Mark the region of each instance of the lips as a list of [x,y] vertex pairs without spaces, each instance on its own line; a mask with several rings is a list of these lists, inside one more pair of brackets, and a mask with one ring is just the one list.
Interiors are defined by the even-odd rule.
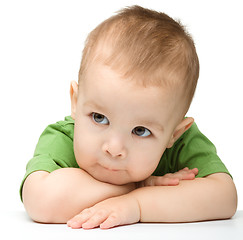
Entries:
[[109,167],[104,166],[106,165],[99,164],[102,168],[106,169],[106,170],[114,172],[121,171],[121,169],[114,168],[109,166]]
[[110,171],[115,171],[113,172],[117,171],[121,171],[119,169],[115,169],[108,167],[102,167]]

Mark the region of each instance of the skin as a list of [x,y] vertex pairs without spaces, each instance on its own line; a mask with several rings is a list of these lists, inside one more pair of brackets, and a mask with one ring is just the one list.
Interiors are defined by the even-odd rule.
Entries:
[[74,153],[80,168],[67,168],[59,169],[50,173],[39,171],[30,174],[23,185],[23,201],[27,212],[34,221],[46,223],[67,223],[69,227],[88,229],[98,227],[105,229],[119,225],[130,224],[138,222],[185,222],[229,218],[234,215],[237,205],[237,196],[234,184],[229,175],[222,173],[213,174],[203,178],[194,179],[199,170],[185,168],[176,173],[170,174],[160,177],[150,176],[158,164],[165,149],[171,147],[174,143],[193,123],[193,118],[183,118],[181,114],[181,103],[177,98],[178,94],[157,86],[143,87],[128,79],[124,79],[116,72],[98,62],[93,62],[89,67],[79,86],[73,81],[70,89],[72,118],[75,119],[74,140]]
[[[171,147],[176,140],[194,123],[192,118],[181,119],[179,115],[180,103],[172,92],[157,86],[142,87],[129,80],[123,78],[117,73],[100,63],[93,63],[89,68],[79,88],[74,81],[71,86],[72,116],[75,120],[74,149],[77,162],[81,167],[98,181],[119,185],[126,184],[130,182],[139,182],[149,178],[159,162],[161,156],[167,147]],[[235,187],[232,180],[227,174],[217,173],[204,178],[191,181],[184,181],[175,187],[143,187],[120,196],[104,200],[91,207],[84,210],[68,221],[68,226],[75,228],[81,228],[89,229],[99,226],[104,229],[124,224],[129,224],[137,222],[176,222],[193,221],[231,217],[236,210],[237,200]],[[179,204],[177,199],[185,200]]]
[[[107,66],[97,63],[93,63],[89,68],[86,74],[86,78],[81,84],[79,91],[75,83],[73,83],[73,95],[72,99],[73,111],[72,116],[75,120],[74,139],[74,149],[75,155],[78,165],[96,179],[103,182],[120,185],[132,182],[139,182],[149,177],[153,172],[157,166],[163,153],[167,147],[171,146],[176,139],[190,127],[193,122],[192,117],[181,121],[179,127],[175,121],[179,116],[173,117],[174,113],[179,106],[176,102],[172,101],[173,94],[159,87],[149,87],[145,88],[127,80],[125,80]],[[139,130],[142,131],[141,137],[134,131]]]

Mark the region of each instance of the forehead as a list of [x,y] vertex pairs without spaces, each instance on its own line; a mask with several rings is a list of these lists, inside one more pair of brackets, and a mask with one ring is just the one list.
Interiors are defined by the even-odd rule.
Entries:
[[[170,91],[158,86],[149,86],[145,87],[129,79],[124,79],[124,77],[114,71],[109,67],[98,63],[96,64],[91,64],[88,69],[83,80],[80,87],[80,95],[84,103],[90,103],[87,105],[99,106],[101,110],[103,108],[110,112],[120,112],[120,114],[125,113],[132,116],[136,115],[138,118],[142,118],[146,121],[150,121],[154,118],[160,118],[165,121],[171,118],[175,108],[173,96]],[[150,115],[150,119],[146,117]]]
[[151,85],[146,85],[139,83],[139,79],[134,80],[130,77],[124,77],[124,75],[119,72],[114,70],[110,67],[99,62],[93,62],[89,67],[86,72],[85,77],[82,84],[86,89],[87,92],[96,92],[96,94],[102,93],[106,92],[107,93],[104,97],[115,92],[117,99],[124,92],[127,94],[124,96],[124,100],[128,98],[132,99],[140,96],[143,98],[140,100],[146,102],[146,98],[150,96],[150,100],[154,100],[157,102],[163,102],[167,99],[171,99],[172,95],[169,89],[167,89],[161,86]]

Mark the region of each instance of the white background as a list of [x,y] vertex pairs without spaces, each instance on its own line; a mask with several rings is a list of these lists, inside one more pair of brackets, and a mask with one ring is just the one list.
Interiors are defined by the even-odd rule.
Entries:
[[193,116],[201,131],[216,145],[219,155],[233,176],[238,190],[239,202],[238,209],[243,209],[243,193],[242,154],[243,134],[242,125],[243,121],[242,106],[243,101],[242,68],[243,46],[242,25],[243,21],[241,1],[205,0],[197,1],[177,0],[146,0],[135,1],[91,0],[87,1],[77,0],[56,1],[52,0],[30,1],[25,0],[17,1],[0,1],[0,66],[1,142],[1,172],[0,176],[1,192],[0,207],[4,210],[22,210],[23,206],[20,200],[18,190],[25,171],[26,162],[32,157],[35,146],[42,131],[49,124],[63,119],[65,115],[70,115],[69,84],[71,80],[77,80],[83,45],[86,36],[95,26],[121,8],[136,4],[164,12],[174,18],[180,19],[192,35],[195,41],[201,67],[199,82],[193,103],[187,116]]

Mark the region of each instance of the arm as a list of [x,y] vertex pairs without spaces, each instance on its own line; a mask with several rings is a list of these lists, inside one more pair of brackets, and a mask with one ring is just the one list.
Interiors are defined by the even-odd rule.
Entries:
[[204,178],[199,178],[192,181],[184,181],[179,185],[172,188],[170,187],[154,187],[139,189],[131,193],[137,200],[139,204],[141,212],[140,221],[143,222],[186,222],[229,218],[233,216],[237,207],[237,196],[234,184],[230,176],[224,173],[217,173]]
[[114,226],[139,222],[186,222],[229,218],[233,216],[236,210],[237,204],[237,193],[233,182],[229,175],[222,173],[216,173],[204,178],[198,178],[192,181],[181,181],[179,185],[175,186],[156,186],[140,188],[122,196],[111,198],[99,203],[92,207],[83,211],[68,222],[68,226],[75,228],[83,227],[84,228],[92,228],[98,226],[102,228],[109,228]]
[[116,196],[128,193],[135,188],[134,184],[125,185],[121,186],[113,185],[97,181],[83,170],[76,168],[61,168],[63,169],[56,170],[50,173],[43,171],[34,172],[28,176],[23,187],[23,199],[24,205],[30,217],[35,221],[49,223],[64,223],[73,216],[81,211],[85,208],[92,206],[98,202]]
[[[133,183],[121,186],[104,183],[96,180],[83,170],[76,168],[63,168],[49,173],[45,171],[37,171],[29,175],[24,184],[23,189],[23,199],[24,205],[30,217],[35,221],[48,223],[63,223],[86,208],[90,207],[108,198],[123,195],[135,189],[135,185]],[[177,185],[181,179],[194,179],[197,173],[197,169],[190,170],[186,168],[174,174],[167,174],[162,177],[151,177],[144,181],[143,185]]]

